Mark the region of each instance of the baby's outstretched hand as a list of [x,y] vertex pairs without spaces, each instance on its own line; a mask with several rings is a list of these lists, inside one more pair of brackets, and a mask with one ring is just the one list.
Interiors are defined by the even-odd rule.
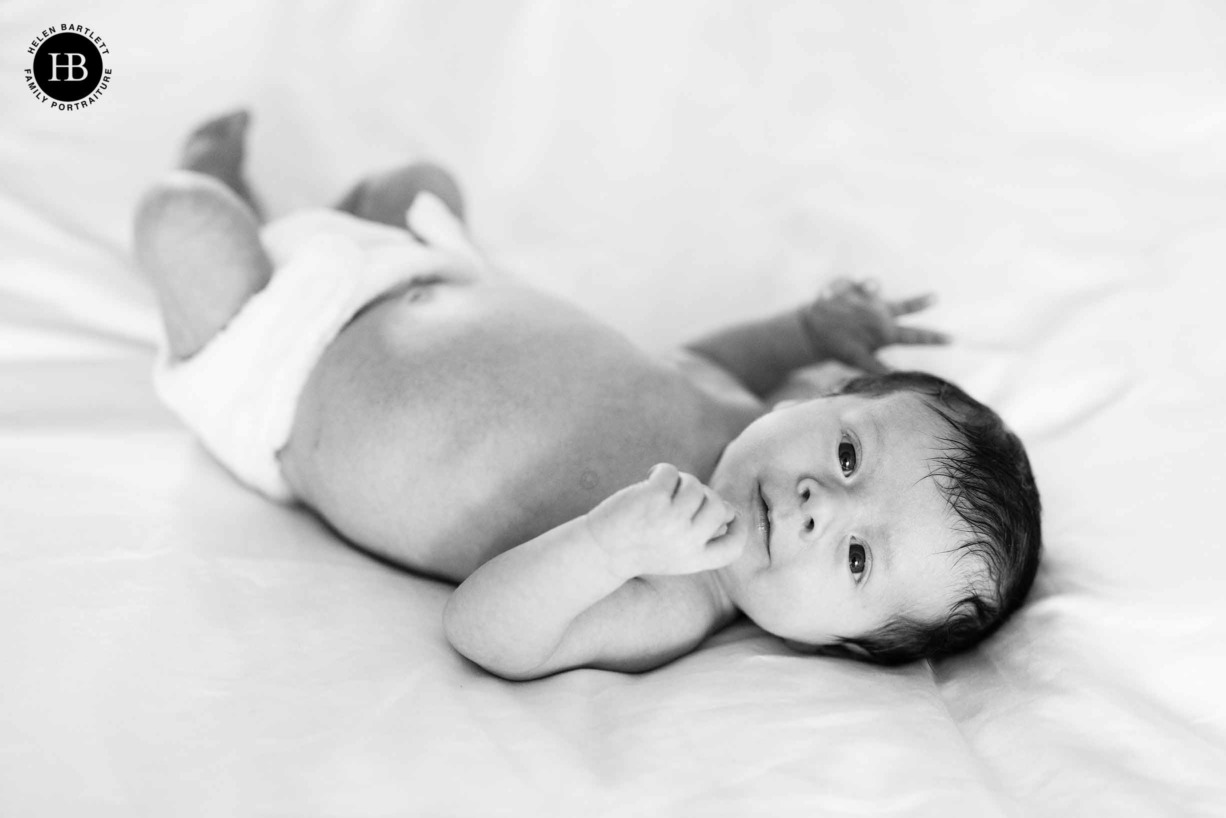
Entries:
[[669,464],[656,464],[645,481],[627,487],[609,497],[585,516],[588,531],[609,560],[612,570],[627,579],[648,574],[687,574],[716,569],[732,562],[741,555],[744,537],[729,536],[728,531],[736,515],[734,509],[695,477]]
[[917,312],[930,306],[935,298],[930,294],[892,301],[881,298],[874,284],[838,279],[823,294],[800,311],[803,328],[816,360],[834,359],[861,369],[871,374],[883,374],[889,370],[874,355],[878,349],[893,344],[948,344],[949,338],[945,334],[931,330],[899,325],[896,320],[900,316]]

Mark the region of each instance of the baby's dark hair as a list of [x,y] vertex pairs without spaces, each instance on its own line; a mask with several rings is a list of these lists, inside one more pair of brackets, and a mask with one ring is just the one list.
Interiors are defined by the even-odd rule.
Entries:
[[963,595],[943,618],[929,622],[902,615],[868,635],[843,639],[817,649],[820,654],[854,657],[890,666],[925,658],[937,658],[970,648],[997,630],[1024,602],[1037,572],[1041,549],[1040,499],[1025,448],[994,411],[972,398],[957,386],[930,374],[919,372],[894,372],[889,374],[854,378],[838,392],[878,397],[897,392],[913,392],[945,424],[948,433],[938,438],[946,451],[933,459],[932,475],[962,524],[967,538],[960,548],[983,563],[987,580],[972,581]]

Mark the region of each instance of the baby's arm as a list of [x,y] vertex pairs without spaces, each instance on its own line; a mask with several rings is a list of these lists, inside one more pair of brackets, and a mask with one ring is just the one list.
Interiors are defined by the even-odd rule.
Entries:
[[729,507],[694,477],[662,464],[643,482],[621,490],[585,516],[570,521],[483,564],[455,591],[444,612],[444,630],[456,650],[497,675],[518,680],[537,678],[583,665],[636,673],[659,666],[693,649],[726,618],[727,604],[719,599],[713,579],[698,575],[731,562],[741,553],[743,539],[724,534],[734,515]]
[[734,326],[688,344],[686,348],[721,366],[759,397],[765,397],[778,388],[792,371],[825,360],[837,360],[870,373],[883,373],[886,369],[874,355],[877,349],[893,343],[914,344],[946,343],[947,339],[942,333],[898,325],[895,320],[899,316],[918,311],[928,306],[932,299],[928,295],[887,303],[869,286],[841,280],[835,282],[827,292],[809,304],[773,317]]

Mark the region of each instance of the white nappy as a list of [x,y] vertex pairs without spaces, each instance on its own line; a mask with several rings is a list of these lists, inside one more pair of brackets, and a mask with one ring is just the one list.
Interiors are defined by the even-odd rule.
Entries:
[[290,437],[300,392],[325,349],[357,312],[392,287],[440,272],[470,279],[485,276],[488,268],[451,211],[434,195],[424,192],[415,197],[405,221],[428,245],[415,240],[409,232],[332,210],[303,210],[265,226],[260,236],[275,268],[268,286],[254,295],[205,347],[187,360],[174,361],[163,343],[154,368],[154,387],[161,400],[194,432],[207,450],[242,482],[276,501],[289,502],[295,498],[281,471],[277,456]]

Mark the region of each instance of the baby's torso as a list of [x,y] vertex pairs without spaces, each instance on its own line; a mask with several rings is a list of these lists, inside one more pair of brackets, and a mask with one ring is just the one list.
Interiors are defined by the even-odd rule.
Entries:
[[620,488],[644,478],[652,464],[667,461],[706,480],[725,445],[762,411],[753,397],[699,361],[672,363],[653,360],[615,331],[569,305],[531,289],[505,284],[467,286],[443,284],[410,290],[375,303],[356,318],[329,347],[309,378],[299,402],[293,433],[281,456],[284,472],[296,492],[353,542],[417,570],[458,581],[487,559],[583,513]]

